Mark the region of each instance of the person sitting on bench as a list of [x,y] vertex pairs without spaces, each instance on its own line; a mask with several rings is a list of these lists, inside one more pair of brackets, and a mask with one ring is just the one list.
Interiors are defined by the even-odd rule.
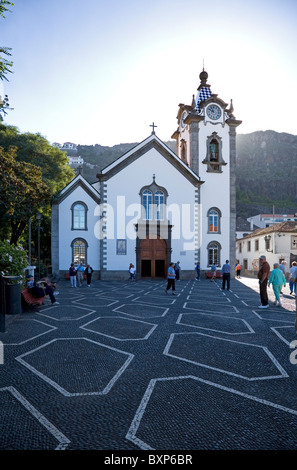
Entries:
[[44,281],[38,281],[33,283],[35,284],[34,285],[28,289],[29,293],[38,298],[43,297],[46,295],[49,295],[52,304],[59,305],[59,302],[56,301],[54,293],[52,288]]

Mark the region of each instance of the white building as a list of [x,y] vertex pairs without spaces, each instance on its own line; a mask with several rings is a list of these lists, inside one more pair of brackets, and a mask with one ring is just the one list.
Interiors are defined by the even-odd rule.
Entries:
[[61,144],[57,142],[53,142],[52,145],[54,147],[56,147],[63,151],[72,151],[77,152],[77,145],[74,143],[70,142],[66,142],[62,144]]
[[71,142],[64,142],[61,148],[61,150],[77,150],[77,148],[76,144],[75,144]]
[[274,263],[279,263],[284,259],[287,263],[288,270],[291,265],[292,261],[297,261],[297,222],[289,221],[275,224],[263,229],[256,230],[243,238],[237,240],[236,245],[236,257],[242,268],[242,274],[253,274],[257,272],[259,268],[259,259],[261,255],[265,255],[267,260],[271,267],[272,267]]
[[75,167],[83,164],[84,163],[84,159],[82,157],[78,156],[68,156],[68,164],[71,166],[75,166]]
[[250,234],[255,230],[259,228],[255,225],[253,225],[253,229],[251,229],[250,223],[245,219],[241,217],[237,217],[236,224],[236,239],[239,239],[244,237]]
[[213,262],[220,268],[227,258],[235,264],[235,230],[236,218],[235,183],[236,127],[242,122],[235,119],[232,104],[228,110],[226,103],[210,90],[207,73],[203,70],[200,75],[200,83],[197,94],[190,105],[180,104],[177,117],[178,127],[172,136],[177,141],[177,154],[171,151],[156,135],[154,129],[149,137],[95,175],[98,181],[90,185],[80,174],[64,189],[52,203],[52,260],[53,272],[61,274],[67,272],[72,261],[90,263],[101,279],[126,279],[129,263],[134,263],[138,277],[165,277],[169,263],[180,261],[182,278],[193,278],[195,262],[200,261],[202,272],[209,270]]
[[263,228],[268,227],[274,224],[277,224],[283,222],[289,221],[293,221],[297,222],[297,213],[293,213],[295,214],[259,214],[252,217],[247,218],[247,220],[250,224],[250,229],[253,230],[257,227]]

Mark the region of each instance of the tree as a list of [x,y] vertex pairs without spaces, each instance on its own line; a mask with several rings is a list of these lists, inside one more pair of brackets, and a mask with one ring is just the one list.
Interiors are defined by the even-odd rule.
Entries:
[[0,46],[0,79],[3,80],[8,80],[6,76],[7,73],[12,73],[12,72],[9,67],[12,67],[13,63],[12,61],[9,61],[5,58],[4,58],[2,54],[4,54],[7,56],[11,56],[10,49],[11,51],[11,48]]
[[[8,80],[6,76],[7,73],[11,73],[12,72],[9,67],[12,67],[13,63],[13,62],[9,61],[1,55],[0,56],[0,79],[3,80]],[[0,14],[4,19],[5,17],[5,13],[9,11],[11,11],[6,7],[9,5],[13,6],[15,5],[11,2],[7,0],[1,0],[0,3]],[[12,48],[0,46],[0,54],[3,54],[7,56],[11,56],[10,49]]]
[[[0,239],[11,238],[15,244],[21,236],[28,225],[29,219],[42,209],[43,216],[43,225],[46,230],[43,233],[43,240],[49,240],[51,211],[50,204],[51,198],[65,186],[75,175],[74,170],[69,166],[66,154],[57,148],[52,147],[48,141],[39,134],[30,134],[32,133],[21,134],[17,128],[13,126],[6,126],[0,123],[0,147],[2,150],[2,160],[4,155],[11,158],[11,168],[6,158],[4,170],[7,174],[6,176],[10,178],[9,182],[11,186],[6,182],[7,192],[4,194],[1,178],[5,179],[2,173],[0,180],[0,217],[2,217],[0,229]],[[29,197],[27,197],[28,207],[21,210],[16,210],[15,204],[14,187],[14,181],[12,177],[18,177],[18,183],[17,188],[23,187],[20,180],[24,177],[23,185],[28,186],[30,183],[35,188],[36,178],[40,184],[36,189],[36,194],[38,203],[34,204],[30,203]],[[49,258],[49,248],[43,244],[44,252]],[[42,198],[42,193],[39,192],[39,188],[43,188],[46,197]],[[14,172],[13,176],[9,174],[10,169]],[[9,209],[9,200],[13,206]],[[33,192],[32,196],[35,201],[35,193]],[[32,233],[33,240],[36,236]],[[29,180],[32,176],[33,181]]]
[[[11,69],[13,62],[6,59],[3,54],[7,56],[11,56],[10,49],[12,48],[0,46],[0,80],[8,80],[6,76],[8,73],[12,73]],[[3,119],[2,114],[6,114],[5,108],[9,107],[8,102],[8,97],[6,94],[3,101],[0,95],[0,121],[4,120]],[[0,16],[5,17],[5,13],[10,10],[6,7],[9,5],[14,6],[14,4],[7,0],[0,0]]]
[[7,153],[0,147],[0,216],[5,226],[5,222],[10,224],[11,230],[10,243],[16,245],[32,214],[42,207],[49,203],[51,194],[49,188],[42,180],[42,173],[41,168],[27,162],[17,161],[16,154],[16,148],[11,148]]
[[[10,238],[15,244],[22,236],[25,246],[27,242],[28,236],[26,233],[30,217],[34,224],[34,217],[38,210],[42,210],[43,216],[43,240],[42,253],[48,258],[50,258],[50,247],[51,209],[50,204],[51,198],[65,186],[75,175],[74,170],[69,166],[66,154],[57,148],[53,147],[46,139],[39,134],[33,134],[29,133],[23,134],[14,126],[6,126],[0,123],[0,148],[2,148],[2,155],[10,155],[14,176],[18,177],[18,188],[22,187],[20,180],[24,179],[23,184],[26,186],[30,184],[35,188],[36,177],[40,184],[37,188],[36,194],[38,203],[31,204],[29,198],[29,191],[27,199],[28,207],[21,210],[23,211],[16,210],[14,193],[13,178],[10,179],[11,186],[6,182],[7,193],[4,196],[1,184],[0,197],[0,218],[2,216],[0,230],[0,239]],[[32,226],[32,241],[35,246],[37,244],[35,227]],[[44,200],[39,192],[39,188],[44,188]],[[5,172],[9,175],[9,166],[6,160]],[[9,201],[14,205],[9,209]],[[3,210],[3,201],[5,201],[5,210]],[[32,198],[35,199],[35,193],[33,192]],[[31,176],[33,179],[32,183],[30,180]],[[24,171],[30,169],[30,171]]]
[[30,163],[40,167],[42,171],[42,180],[49,188],[52,196],[63,188],[75,175],[74,171],[68,164],[66,153],[51,145],[46,138],[39,134],[26,133],[22,134],[15,126],[6,126],[0,123],[0,145],[6,152],[12,147],[17,147],[17,160]]
[[7,0],[0,0],[0,16],[5,17],[5,13],[8,11],[11,11],[5,7],[9,5],[13,6],[15,5],[11,2]]

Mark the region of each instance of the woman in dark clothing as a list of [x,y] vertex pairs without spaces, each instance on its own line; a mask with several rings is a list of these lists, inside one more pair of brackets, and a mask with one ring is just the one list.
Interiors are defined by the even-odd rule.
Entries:
[[93,268],[88,264],[85,270],[85,272],[87,279],[87,287],[90,287],[91,281],[93,270]]

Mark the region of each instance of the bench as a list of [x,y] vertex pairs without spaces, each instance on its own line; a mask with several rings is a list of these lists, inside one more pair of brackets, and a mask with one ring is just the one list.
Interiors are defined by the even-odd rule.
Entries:
[[32,307],[37,306],[41,306],[43,303],[45,299],[45,297],[46,296],[37,298],[35,297],[30,293],[29,292],[28,288],[26,288],[21,292],[22,298],[27,306]]
[[[207,272],[205,273],[206,277],[206,278],[210,278],[211,279],[213,275],[212,276],[212,272]],[[216,279],[218,279],[222,278],[221,272],[217,271],[216,274]]]

